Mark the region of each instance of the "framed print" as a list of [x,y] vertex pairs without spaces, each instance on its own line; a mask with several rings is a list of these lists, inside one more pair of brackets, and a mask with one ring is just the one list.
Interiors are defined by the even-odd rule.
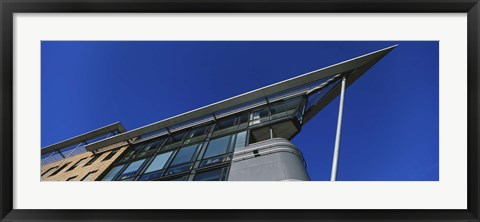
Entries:
[[315,1],[300,2],[286,1],[159,1],[141,2],[117,1],[2,1],[2,80],[1,221],[76,220],[188,221],[203,220],[342,220],[479,221],[478,166],[478,1],[419,1],[401,2],[341,1],[337,2]]

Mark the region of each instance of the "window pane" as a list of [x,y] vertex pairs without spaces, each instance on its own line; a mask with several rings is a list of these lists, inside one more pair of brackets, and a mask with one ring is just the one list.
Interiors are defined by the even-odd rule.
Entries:
[[137,153],[143,148],[144,144],[136,144],[129,152],[126,156],[130,156],[135,154]]
[[138,170],[139,168],[145,160],[146,159],[141,159],[143,160],[140,160],[133,162],[128,166],[124,172],[125,173],[130,173]]
[[138,160],[134,162],[131,163],[125,170],[122,174],[119,179],[121,180],[127,178],[133,177],[139,169],[145,160],[146,159],[141,159],[143,160]]
[[216,164],[225,163],[223,162],[229,161],[231,160],[231,156],[233,155],[226,155],[224,156],[219,156],[208,159],[206,159],[202,160],[199,167],[203,167],[210,166]]
[[216,126],[217,130],[224,129],[232,126],[235,125],[235,117],[228,117],[224,119],[220,119],[217,123]]
[[122,168],[125,165],[119,165],[121,166],[117,166],[111,169],[109,173],[101,180],[103,181],[109,181],[113,180],[113,179],[118,173]]
[[186,133],[188,132],[184,130],[182,131],[173,133],[171,137],[169,139],[166,144],[170,144],[181,141]]
[[153,150],[154,149],[158,148],[161,144],[163,140],[157,140],[146,144],[144,148],[143,147],[143,151]]
[[174,165],[178,165],[184,163],[190,162],[191,161],[193,156],[196,152],[198,145],[197,143],[196,145],[194,145],[186,147],[180,149],[175,157],[175,158],[172,163],[172,167]]
[[237,133],[234,148],[237,152],[237,150],[243,150],[241,149],[245,147],[246,139],[246,131],[242,131],[244,132]]
[[189,135],[188,138],[192,138],[203,135],[206,133],[209,126],[210,125],[206,125],[204,126],[199,127],[192,129],[192,130]]
[[268,116],[268,109],[263,109],[261,110],[260,110],[253,112],[251,116],[251,120],[255,120],[258,119]]
[[178,177],[166,179],[166,181],[186,181],[188,179],[188,175],[186,175],[184,176]]
[[246,123],[248,120],[248,113],[243,113],[239,114],[238,118],[238,122],[239,124]]
[[219,168],[221,169],[217,169],[200,173],[196,174],[194,180],[195,181],[221,181],[226,179],[224,171],[225,168]]
[[152,173],[142,175],[139,180],[142,181],[155,180],[161,177],[165,171],[163,170],[159,170],[161,171],[157,171]]
[[270,109],[271,111],[271,113],[272,115],[284,112],[285,111],[284,106],[283,104],[275,104],[277,105],[272,105]]
[[209,125],[205,125],[203,126],[202,126],[192,129],[185,140],[184,144],[194,143],[205,139],[206,137],[207,132],[209,128]]
[[299,105],[302,100],[301,96],[296,98],[290,99],[284,102],[285,108],[287,110],[295,109]]
[[250,125],[252,125],[260,123],[266,121],[261,118],[269,117],[268,116],[268,109],[264,109],[256,111],[255,111],[251,113],[250,120],[251,120]]
[[162,149],[164,151],[179,147],[182,143],[184,138],[187,133],[187,130],[183,130],[178,132],[173,133],[167,141]]
[[158,170],[163,169],[166,163],[171,155],[173,151],[171,151],[169,152],[160,154],[156,156],[150,165],[145,172],[146,173],[152,172]]
[[227,152],[230,136],[231,135],[211,140],[205,153],[204,158],[207,158],[218,155],[223,154]]
[[176,166],[178,167],[169,168],[166,173],[166,175],[171,175],[180,173],[188,171],[190,171],[193,165],[194,164],[185,164],[187,165]]

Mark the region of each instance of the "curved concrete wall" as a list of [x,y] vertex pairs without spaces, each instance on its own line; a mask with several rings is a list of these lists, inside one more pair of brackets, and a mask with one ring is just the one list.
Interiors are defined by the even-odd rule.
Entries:
[[279,138],[272,139],[249,145],[240,151],[236,151],[234,154],[230,171],[228,181],[290,181],[295,180],[308,181],[310,180],[307,172],[302,154],[289,140]]

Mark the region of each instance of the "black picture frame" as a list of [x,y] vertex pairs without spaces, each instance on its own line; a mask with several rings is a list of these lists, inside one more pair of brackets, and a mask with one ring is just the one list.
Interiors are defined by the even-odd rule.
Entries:
[[[0,155],[0,221],[196,221],[228,220],[243,221],[292,221],[303,220],[366,221],[378,220],[401,221],[480,221],[479,190],[479,117],[479,51],[479,24],[480,5],[478,0],[336,0],[188,0],[84,0],[0,0],[1,20],[1,36],[0,47],[2,52],[0,63],[1,71],[0,80],[1,84]],[[284,13],[302,12],[331,13],[458,13],[468,13],[468,145],[468,209],[464,210],[92,210],[23,210],[13,209],[13,125],[13,13],[53,13],[79,13],[83,12],[96,13],[140,12],[145,13],[160,12],[164,13],[177,12],[243,13],[247,12]]]

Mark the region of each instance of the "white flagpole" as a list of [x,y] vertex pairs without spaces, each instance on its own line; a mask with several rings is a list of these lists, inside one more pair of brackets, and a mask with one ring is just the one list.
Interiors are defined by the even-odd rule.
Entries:
[[344,101],[344,95],[346,78],[345,75],[342,79],[341,89],[340,100],[338,118],[336,135],[334,151],[333,158],[331,176],[331,181],[336,181],[337,174],[338,158],[340,141],[342,122],[343,107]]

